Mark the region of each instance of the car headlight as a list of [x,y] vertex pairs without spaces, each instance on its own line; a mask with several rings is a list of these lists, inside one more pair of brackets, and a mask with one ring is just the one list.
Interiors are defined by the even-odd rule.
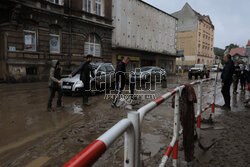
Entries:
[[83,84],[83,82],[81,81],[77,81],[76,84]]

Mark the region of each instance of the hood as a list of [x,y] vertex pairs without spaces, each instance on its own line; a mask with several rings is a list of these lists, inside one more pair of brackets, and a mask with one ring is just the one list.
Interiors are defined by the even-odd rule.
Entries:
[[192,70],[201,70],[201,68],[194,67],[192,68],[190,69]]
[[51,63],[52,67],[56,67],[56,65],[60,62],[57,60],[52,60]]

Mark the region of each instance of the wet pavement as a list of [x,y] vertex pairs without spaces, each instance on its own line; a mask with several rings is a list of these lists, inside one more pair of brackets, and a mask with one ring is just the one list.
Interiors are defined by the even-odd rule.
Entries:
[[[86,108],[81,106],[82,97],[63,96],[63,101],[64,109],[57,108],[55,112],[47,112],[46,109],[49,92],[47,87],[47,83],[26,83],[24,84],[0,84],[0,90],[1,94],[0,101],[0,166],[50,166],[52,167],[61,166],[73,157],[121,119],[126,117],[128,110],[123,109],[111,108],[111,100],[106,100],[103,93],[92,96],[89,99],[91,106]],[[204,153],[196,146],[196,160],[193,166],[231,166],[240,166],[236,163],[246,166],[250,164],[249,160],[246,158],[249,153],[249,125],[250,109],[245,108],[243,104],[244,99],[249,96],[249,92],[244,93],[239,91],[239,94],[232,96],[232,111],[225,111],[216,107],[215,122],[213,125],[202,124],[202,126],[217,128],[221,130],[206,130],[202,131],[202,142],[207,143],[214,141],[218,141],[208,152]],[[142,130],[142,152],[141,156],[144,166],[157,166],[172,138],[173,110],[171,107],[171,99],[169,99],[148,114],[143,121]],[[123,137],[120,137],[94,165],[98,167],[109,166],[123,166]],[[158,83],[156,91],[143,91],[146,93],[153,93],[158,97],[174,88],[179,84],[190,82],[185,74],[183,79],[171,75],[168,80],[168,88],[162,88]],[[203,107],[212,102],[212,84],[204,84],[203,97]],[[218,83],[216,104],[223,105],[223,101]],[[146,104],[152,99],[141,100],[137,108]],[[183,152],[181,151],[179,155],[181,165],[183,160]],[[209,110],[203,114],[203,117],[209,117]],[[232,154],[236,151],[237,155]],[[216,159],[216,156],[222,157]]]

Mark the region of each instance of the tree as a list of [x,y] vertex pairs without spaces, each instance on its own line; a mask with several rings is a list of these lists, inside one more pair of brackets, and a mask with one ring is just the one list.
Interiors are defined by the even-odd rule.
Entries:
[[229,53],[230,52],[232,48],[239,48],[239,45],[231,43],[231,44],[225,47],[225,50],[229,49]]
[[225,50],[220,48],[214,47],[214,54],[220,59],[223,64],[224,62],[223,58],[224,56],[224,52]]

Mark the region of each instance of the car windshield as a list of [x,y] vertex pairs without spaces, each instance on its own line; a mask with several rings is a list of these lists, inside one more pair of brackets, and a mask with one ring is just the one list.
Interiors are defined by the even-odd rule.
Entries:
[[94,70],[98,68],[98,65],[96,65],[92,64],[92,67]]
[[152,69],[152,67],[142,67],[141,70],[141,72],[147,71]]
[[195,68],[202,68],[204,66],[201,64],[195,64]]

